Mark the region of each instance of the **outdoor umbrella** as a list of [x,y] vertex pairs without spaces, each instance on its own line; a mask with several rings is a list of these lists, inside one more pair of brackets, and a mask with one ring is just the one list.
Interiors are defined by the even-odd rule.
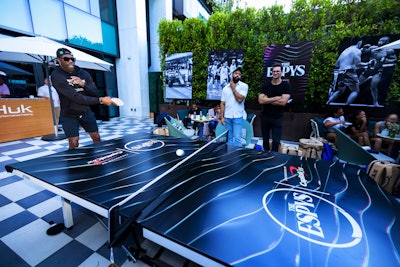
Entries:
[[33,74],[29,72],[14,66],[3,62],[0,62],[0,70],[3,71],[9,75],[33,75]]
[[[79,67],[84,68],[105,71],[109,71],[112,65],[112,64],[102,60],[76,49],[40,36],[32,37],[27,37],[24,36],[20,37],[6,37],[0,39],[0,60],[3,61],[15,62],[34,63],[41,63],[45,68],[47,77],[49,78],[49,63],[54,61],[56,57],[56,50],[63,47],[69,49],[73,54],[76,59],[76,63]],[[47,136],[41,139],[48,140],[60,139],[56,125],[56,121],[54,113],[54,108],[53,101],[51,97],[51,85],[49,82],[49,91],[52,110],[55,134],[55,137]]]
[[69,49],[73,54],[76,59],[76,64],[82,68],[109,71],[112,64],[102,60],[76,49],[40,36],[32,37],[24,37],[6,37],[0,39],[0,61],[35,63],[44,63],[53,61],[56,57],[56,53],[57,49],[63,47]]

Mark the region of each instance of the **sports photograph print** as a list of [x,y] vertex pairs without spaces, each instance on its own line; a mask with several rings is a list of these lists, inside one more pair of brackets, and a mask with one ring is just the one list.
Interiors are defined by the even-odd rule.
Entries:
[[393,74],[399,55],[399,49],[391,45],[392,42],[399,40],[400,36],[386,35],[384,36],[369,36],[345,38],[341,43],[338,50],[339,55],[333,68],[333,78],[328,90],[328,95],[327,104],[332,105],[367,106],[370,107],[384,107],[392,79]]
[[165,83],[165,98],[172,99],[192,99],[192,80],[193,58],[193,52],[186,52],[184,53],[179,53],[166,55],[166,69],[164,73]]
[[207,82],[207,100],[220,100],[221,96],[222,89],[230,82],[233,70],[240,66],[243,66],[243,59],[244,49],[229,49],[227,50],[213,50],[209,52],[209,58],[207,70],[208,75]]

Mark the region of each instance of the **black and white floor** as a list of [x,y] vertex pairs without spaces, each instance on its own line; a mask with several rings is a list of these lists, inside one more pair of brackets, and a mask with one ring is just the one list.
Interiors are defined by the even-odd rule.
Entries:
[[[4,166],[11,163],[20,162],[67,150],[68,146],[67,140],[44,141],[39,137],[22,140],[0,143],[0,250],[1,266],[23,267],[28,266],[71,266],[106,267],[110,265],[110,251],[107,245],[107,231],[99,221],[97,217],[85,209],[73,204],[74,225],[73,229],[66,229],[59,234],[51,236],[45,233],[52,223],[62,223],[61,198],[28,181],[6,172]],[[128,134],[143,132],[149,132],[156,128],[152,119],[122,118],[113,118],[108,121],[98,121],[100,134],[103,141],[113,139]],[[163,262],[168,264],[162,266],[198,266],[193,263],[189,263],[171,251],[165,250],[161,256]],[[135,263],[127,259],[127,255],[121,250],[115,250],[114,259],[119,266],[125,267],[129,266],[144,267],[150,266],[141,261]],[[88,145],[92,143],[89,135],[82,130],[80,134],[80,146]],[[262,140],[254,138],[253,145],[257,143],[262,145]],[[147,249],[158,249],[149,243]]]
[[[93,214],[78,206],[73,206],[75,224],[73,228],[53,236],[47,235],[46,231],[52,222],[62,222],[62,214],[59,197],[23,179],[6,172],[4,166],[11,163],[24,161],[62,151],[68,148],[68,140],[44,141],[39,137],[29,139],[0,143],[0,250],[1,266],[12,266],[16,267],[31,266],[106,266],[110,264],[109,258],[110,252],[107,246],[107,231]],[[99,130],[102,140],[108,140],[124,135],[143,131],[148,132],[154,127],[153,120],[147,119],[143,120],[131,118],[115,118],[108,121],[99,121]],[[122,266],[136,266],[140,267],[149,266],[141,262],[135,263],[128,261],[124,253],[115,253],[115,261]],[[81,131],[80,146],[91,144],[91,140],[87,133]]]

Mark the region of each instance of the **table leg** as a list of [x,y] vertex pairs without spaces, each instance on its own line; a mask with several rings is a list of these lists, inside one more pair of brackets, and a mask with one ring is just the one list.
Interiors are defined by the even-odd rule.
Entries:
[[199,138],[203,138],[203,125],[204,127],[203,123],[198,123],[199,129]]
[[64,220],[64,224],[66,228],[69,228],[73,226],[73,219],[71,203],[70,201],[62,197],[61,196],[62,208],[63,216]]
[[400,146],[400,142],[394,142],[393,146],[392,147],[391,151],[389,151],[389,156],[396,160],[399,156]]

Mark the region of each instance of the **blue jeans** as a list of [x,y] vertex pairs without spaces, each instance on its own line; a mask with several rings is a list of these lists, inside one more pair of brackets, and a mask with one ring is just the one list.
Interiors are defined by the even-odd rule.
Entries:
[[[203,138],[203,133],[204,123],[197,123],[196,127],[197,126],[199,130],[199,138]],[[194,128],[196,128],[195,126]]]
[[225,129],[228,130],[228,140],[227,144],[239,147],[242,147],[241,137],[242,133],[242,118],[225,118],[226,126],[225,124]]
[[218,123],[218,121],[215,121],[213,120],[209,122],[209,135],[212,136],[214,135],[214,131],[216,127],[216,126]]

